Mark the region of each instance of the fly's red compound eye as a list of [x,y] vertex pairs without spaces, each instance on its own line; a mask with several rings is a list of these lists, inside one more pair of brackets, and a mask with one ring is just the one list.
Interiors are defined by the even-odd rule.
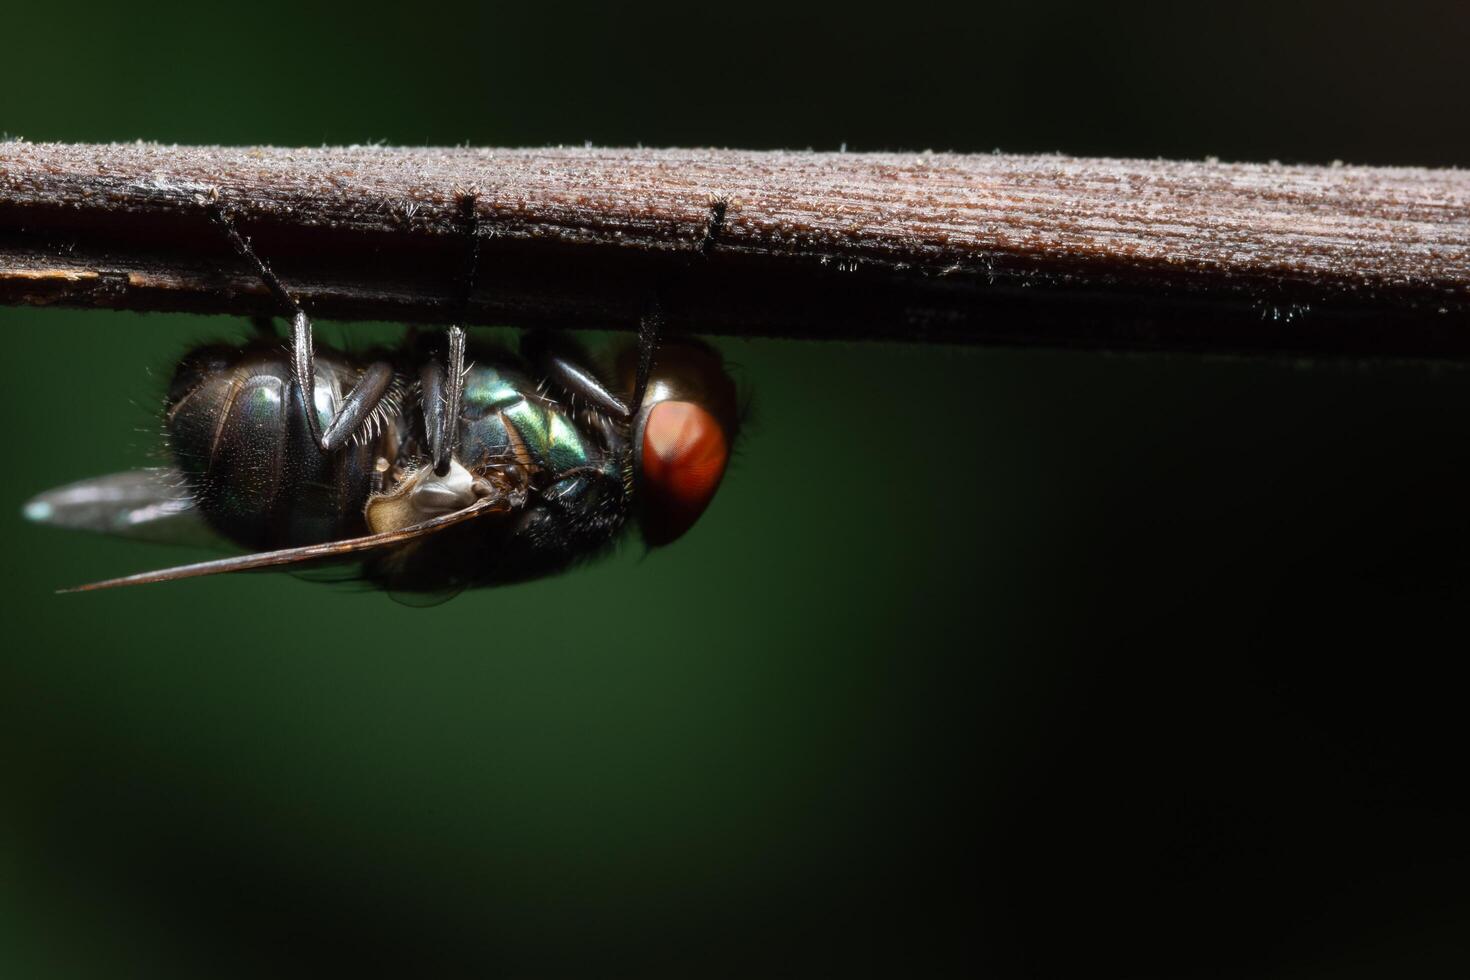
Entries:
[[644,427],[642,453],[642,492],[644,496],[644,533],[649,545],[663,545],[679,537],[692,526],[708,505],[719,485],[729,457],[729,446],[723,427],[708,410],[692,401],[660,401],[651,409]]

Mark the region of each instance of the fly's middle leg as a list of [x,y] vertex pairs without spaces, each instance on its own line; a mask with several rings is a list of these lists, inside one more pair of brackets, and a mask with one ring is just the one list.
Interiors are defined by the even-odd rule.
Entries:
[[453,324],[448,331],[448,347],[447,368],[436,359],[427,362],[420,372],[422,411],[434,473],[441,477],[447,474],[458,448],[459,426],[464,389],[465,333],[462,327]]
[[[447,332],[448,344],[447,367],[434,359],[425,364],[420,373],[422,410],[434,473],[441,478],[448,473],[458,449],[460,420],[464,389],[466,335],[462,326],[454,323]],[[465,268],[461,278],[461,319],[466,319],[473,292],[479,262],[478,195],[473,191],[460,197],[460,216],[468,244]]]

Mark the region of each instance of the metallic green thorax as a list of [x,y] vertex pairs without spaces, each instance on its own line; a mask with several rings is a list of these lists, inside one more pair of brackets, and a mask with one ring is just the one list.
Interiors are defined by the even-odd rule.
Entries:
[[524,470],[529,479],[529,495],[523,507],[502,519],[491,518],[467,523],[461,529],[435,537],[433,546],[396,552],[369,566],[368,575],[393,588],[407,587],[415,591],[456,590],[463,587],[521,581],[558,571],[602,552],[626,524],[630,502],[623,473],[627,441],[620,425],[592,411],[577,412],[570,404],[548,397],[520,367],[492,356],[479,360],[467,371],[459,419],[458,461],[473,474],[485,474],[500,468]]
[[620,464],[614,452],[577,429],[563,407],[539,394],[528,378],[518,370],[502,366],[477,364],[467,371],[462,413],[460,455],[464,464],[471,469],[497,463],[523,462],[553,477],[569,471],[590,468],[618,477]]

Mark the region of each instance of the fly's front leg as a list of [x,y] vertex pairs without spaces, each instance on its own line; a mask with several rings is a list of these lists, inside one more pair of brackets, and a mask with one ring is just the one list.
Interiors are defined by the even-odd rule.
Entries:
[[[633,395],[630,404],[630,414],[636,415],[642,406],[647,390],[652,364],[664,327],[664,316],[659,290],[656,286],[652,296],[639,322],[638,343],[638,354]],[[715,247],[725,226],[729,203],[728,198],[721,196],[711,196],[709,203],[709,214],[704,235],[698,247],[698,255],[707,259]]]
[[627,421],[633,414],[627,404],[610,391],[594,374],[575,359],[564,354],[547,351],[537,357],[541,369],[547,378],[568,394],[582,398],[587,404],[620,421]]
[[635,379],[635,386],[631,404],[630,414],[636,414],[641,407],[647,391],[653,358],[658,346],[664,323],[662,307],[656,292],[640,320],[638,338],[638,358]]
[[299,302],[289,293],[270,267],[255,251],[248,240],[240,234],[233,220],[218,203],[212,202],[209,207],[211,217],[221,228],[237,253],[251,263],[277,301],[292,318],[291,360],[293,372],[307,427],[313,441],[323,453],[331,453],[345,445],[360,428],[391,386],[392,368],[387,362],[379,361],[370,365],[336,409],[324,432],[316,410],[315,389],[315,366],[312,323]]
[[656,351],[663,321],[662,311],[655,297],[640,321],[634,393],[631,402],[625,402],[611,391],[595,374],[580,363],[584,359],[557,349],[558,343],[554,338],[541,337],[530,339],[532,361],[536,362],[546,377],[564,392],[582,399],[590,406],[621,422],[629,421],[637,412],[647,391],[653,357]]

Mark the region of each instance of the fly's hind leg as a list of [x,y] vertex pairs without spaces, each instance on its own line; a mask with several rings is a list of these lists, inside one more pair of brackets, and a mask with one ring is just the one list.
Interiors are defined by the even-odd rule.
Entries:
[[220,226],[236,252],[250,262],[284,311],[292,317],[291,346],[292,373],[296,383],[308,429],[313,441],[323,453],[331,453],[345,445],[359,429],[389,389],[393,374],[391,365],[384,361],[371,363],[338,407],[324,432],[315,407],[315,366],[312,324],[305,311],[284,286],[266,262],[255,252],[248,239],[241,235],[233,220],[216,201],[209,205],[211,219]]

